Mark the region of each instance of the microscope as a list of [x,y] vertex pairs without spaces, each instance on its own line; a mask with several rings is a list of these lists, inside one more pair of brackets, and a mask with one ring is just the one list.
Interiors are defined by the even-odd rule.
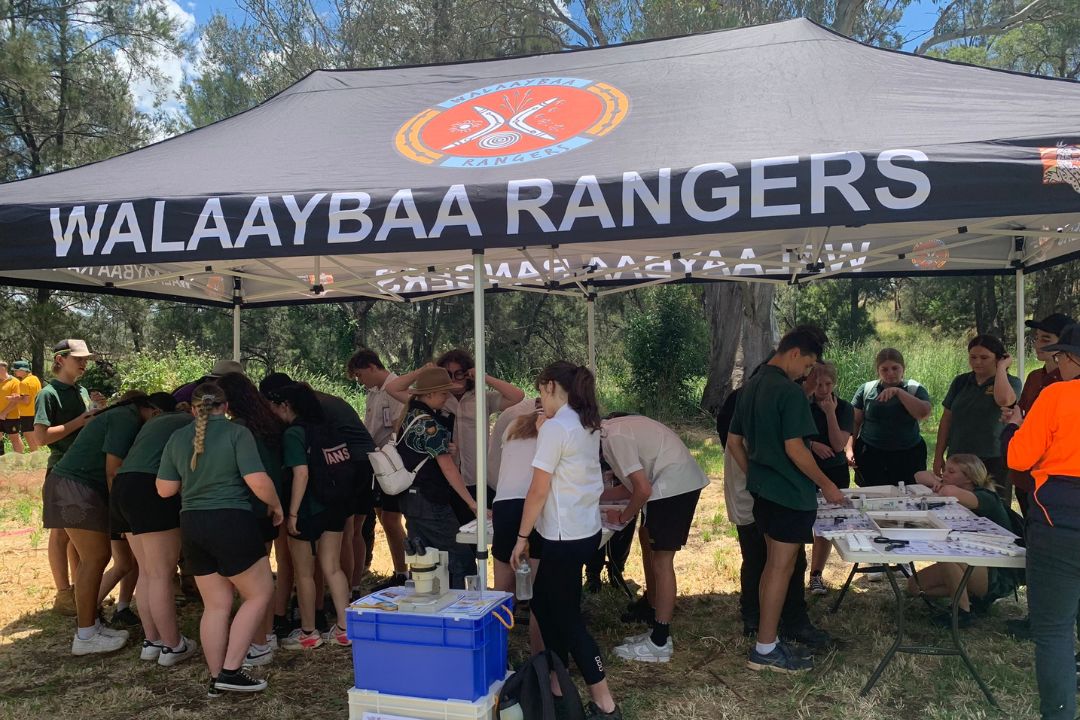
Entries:
[[406,562],[409,567],[411,580],[407,584],[412,586],[413,592],[396,600],[399,610],[403,612],[438,612],[459,598],[459,593],[451,592],[449,588],[448,563],[448,552],[426,547],[420,537],[406,538]]

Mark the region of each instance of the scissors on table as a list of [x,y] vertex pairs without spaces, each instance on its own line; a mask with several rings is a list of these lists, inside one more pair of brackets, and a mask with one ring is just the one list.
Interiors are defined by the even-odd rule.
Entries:
[[905,547],[909,545],[909,540],[895,539],[882,536],[872,538],[875,544],[882,544],[886,546],[884,550],[889,551]]

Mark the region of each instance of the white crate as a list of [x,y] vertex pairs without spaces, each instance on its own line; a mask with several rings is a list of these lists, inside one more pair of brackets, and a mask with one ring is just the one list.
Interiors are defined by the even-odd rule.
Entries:
[[[461,700],[447,700],[443,701],[394,695],[353,688],[348,691],[349,699],[349,720],[367,720],[373,716],[378,720],[382,720],[381,715],[388,716],[387,720],[401,718],[407,720],[494,720],[498,697],[504,681],[499,681],[492,685],[487,695],[473,702]],[[365,718],[365,713],[373,714]]]

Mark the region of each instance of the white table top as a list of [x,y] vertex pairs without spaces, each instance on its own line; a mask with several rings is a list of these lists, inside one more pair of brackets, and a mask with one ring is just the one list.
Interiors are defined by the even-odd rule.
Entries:
[[950,554],[928,552],[922,546],[940,546],[953,544],[944,542],[928,543],[917,541],[911,541],[911,545],[887,551],[883,549],[872,551],[854,551],[849,548],[845,537],[841,536],[832,539],[832,543],[843,560],[848,563],[871,564],[904,564],[914,562],[952,562],[963,563],[975,566],[1022,568],[1026,566],[1026,558],[1023,554],[1012,556],[1001,554],[977,554],[967,551],[957,543],[956,551]]

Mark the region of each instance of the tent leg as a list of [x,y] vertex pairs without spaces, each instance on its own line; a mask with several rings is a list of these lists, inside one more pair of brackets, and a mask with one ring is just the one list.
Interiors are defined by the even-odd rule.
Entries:
[[240,319],[241,307],[238,303],[233,305],[232,330],[232,359],[236,361],[240,361],[240,326],[241,328]]
[[596,296],[592,290],[592,286],[589,286],[586,300],[587,304],[587,333],[588,355],[588,366],[591,372],[596,376],[596,369],[595,336],[596,329],[595,306]]
[[1016,304],[1015,310],[1016,328],[1016,362],[1015,371],[1022,381],[1026,376],[1025,369],[1025,353],[1026,349],[1025,330],[1025,302],[1024,271],[1021,267],[1016,270],[1015,300]]
[[474,251],[473,258],[474,355],[476,382],[475,406],[476,410],[476,471],[477,535],[476,556],[478,568],[479,589],[483,590],[487,589],[487,556],[488,556],[486,531],[488,412],[486,405],[486,375],[484,286],[485,280],[484,257],[483,251]]

